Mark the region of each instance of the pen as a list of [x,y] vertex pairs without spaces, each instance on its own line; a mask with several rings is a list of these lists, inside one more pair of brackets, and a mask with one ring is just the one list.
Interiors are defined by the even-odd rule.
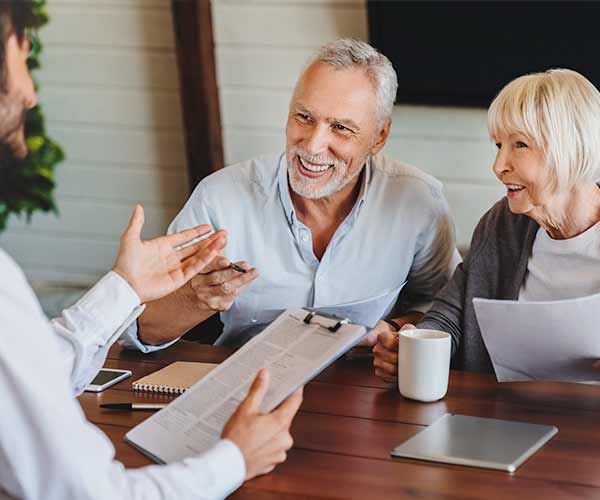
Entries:
[[247,270],[239,266],[234,263],[230,263],[230,268],[238,272],[245,273],[247,273]]
[[159,410],[167,406],[166,404],[152,403],[115,403],[111,404],[100,404],[100,408],[106,409],[117,410],[126,410],[130,411],[137,410]]

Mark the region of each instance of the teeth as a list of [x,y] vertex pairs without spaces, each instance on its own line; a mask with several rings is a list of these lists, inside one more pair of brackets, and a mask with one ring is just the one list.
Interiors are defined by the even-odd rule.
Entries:
[[309,163],[303,159],[304,158],[299,157],[300,162],[304,168],[313,172],[323,172],[328,169],[331,164],[313,164]]
[[518,191],[524,188],[523,187],[523,186],[507,184],[507,188],[511,191]]

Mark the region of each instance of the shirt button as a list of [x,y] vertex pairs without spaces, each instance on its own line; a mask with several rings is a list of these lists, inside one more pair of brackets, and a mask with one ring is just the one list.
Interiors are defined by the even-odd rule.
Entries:
[[306,230],[302,230],[300,236],[300,237],[303,242],[307,242],[309,238],[308,234]]

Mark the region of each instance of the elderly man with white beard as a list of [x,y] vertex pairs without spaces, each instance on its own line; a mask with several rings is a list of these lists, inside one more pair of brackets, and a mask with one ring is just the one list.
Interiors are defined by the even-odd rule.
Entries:
[[124,338],[125,345],[147,351],[166,345],[218,311],[225,327],[216,344],[241,346],[287,307],[304,307],[349,318],[353,322],[375,327],[366,342],[372,344],[379,332],[416,320],[427,310],[434,295],[445,285],[456,261],[453,225],[440,182],[414,167],[379,155],[389,136],[392,110],[397,88],[397,76],[388,59],[366,43],[343,38],[321,48],[301,73],[291,99],[287,123],[285,153],[261,157],[224,168],[202,180],[168,230],[172,232],[207,222],[216,230],[227,227],[230,236],[224,255],[215,259],[205,273],[197,276],[185,287],[163,299],[147,305],[147,309]]

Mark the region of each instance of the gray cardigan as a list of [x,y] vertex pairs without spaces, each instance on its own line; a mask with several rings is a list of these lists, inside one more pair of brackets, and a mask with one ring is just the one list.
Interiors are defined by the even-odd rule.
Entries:
[[484,344],[475,314],[472,300],[476,297],[506,300],[516,300],[525,275],[528,261],[539,225],[528,216],[512,214],[508,207],[507,198],[498,201],[482,218],[473,233],[470,249],[463,263],[458,266],[448,284],[436,297],[430,310],[418,325],[419,328],[435,329],[449,332],[452,337],[452,368],[462,370],[494,373],[492,364]]

